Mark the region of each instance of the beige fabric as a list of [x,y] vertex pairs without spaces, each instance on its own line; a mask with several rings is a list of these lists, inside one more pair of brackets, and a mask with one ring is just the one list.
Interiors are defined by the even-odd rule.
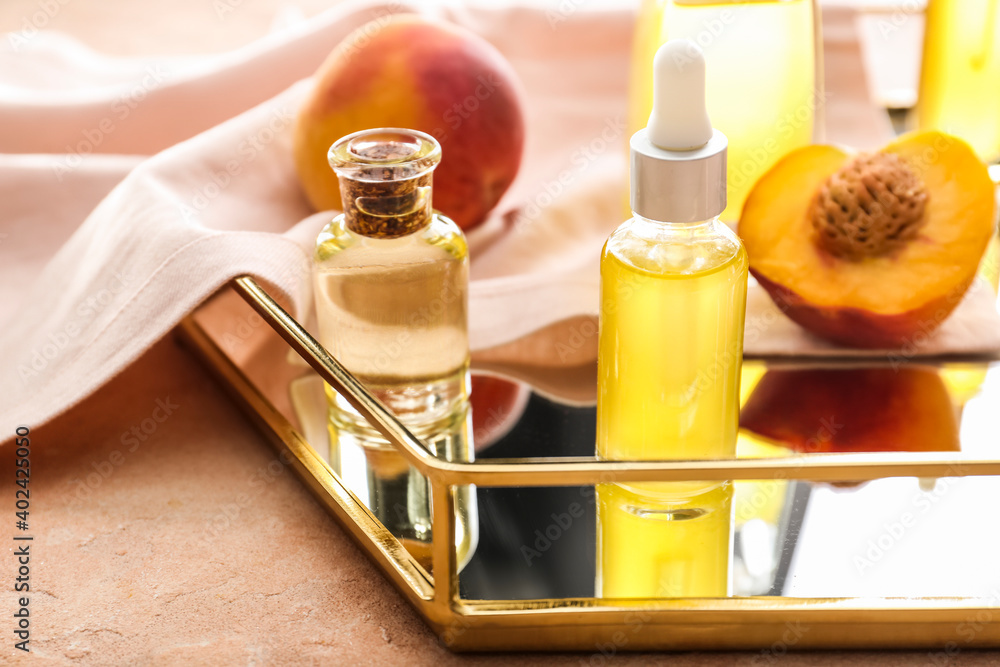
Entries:
[[[302,318],[309,303],[307,246],[329,214],[310,217],[292,166],[289,135],[297,104],[309,84],[295,81],[313,72],[332,47],[354,27],[401,7],[397,2],[341,8],[230,54],[207,58],[107,59],[58,34],[40,34],[29,42],[0,49],[0,149],[0,198],[6,203],[0,215],[4,261],[0,381],[0,432],[8,432],[18,423],[40,424],[81,400],[127,366],[193,308],[232,277],[248,272],[262,280]],[[529,195],[545,173],[556,173],[581,142],[601,133],[607,120],[621,117],[631,15],[623,11],[606,15],[580,12],[554,30],[542,12],[514,9],[499,11],[454,8],[433,11],[479,31],[505,51],[528,89],[531,134],[525,170],[491,223],[472,236],[484,247],[503,230],[503,214]],[[600,160],[621,160],[617,137]],[[580,49],[580,34],[596,35]],[[582,50],[576,62],[563,55]],[[144,160],[117,154],[154,155]]]

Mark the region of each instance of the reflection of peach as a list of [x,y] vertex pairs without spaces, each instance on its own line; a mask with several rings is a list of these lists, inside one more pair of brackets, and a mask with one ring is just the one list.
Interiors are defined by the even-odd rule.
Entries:
[[531,392],[527,385],[495,376],[472,374],[470,399],[472,410],[473,436],[476,451],[492,445],[511,431],[525,411]]
[[760,381],[741,412],[740,423],[742,427],[760,436],[783,443],[799,452],[932,451],[957,451],[959,447],[958,426],[953,406],[945,386],[935,369],[907,367],[897,370],[882,368],[769,370]]
[[299,112],[294,137],[294,155],[300,180],[310,201],[318,211],[342,207],[338,179],[327,164],[327,151],[338,138],[359,130],[381,127],[401,127],[428,132],[442,144],[442,160],[435,172],[433,205],[466,230],[484,221],[514,179],[520,165],[524,141],[524,123],[520,89],[514,69],[492,45],[474,33],[451,24],[411,15],[399,15],[370,22],[347,37],[321,66],[315,78],[315,86]]

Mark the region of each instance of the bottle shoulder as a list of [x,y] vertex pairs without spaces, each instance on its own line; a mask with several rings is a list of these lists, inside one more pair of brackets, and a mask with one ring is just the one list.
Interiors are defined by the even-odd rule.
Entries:
[[748,269],[747,253],[739,237],[726,225],[717,219],[701,223],[685,224],[660,223],[639,218],[632,218],[621,225],[610,235],[604,247],[602,261],[616,261],[640,271],[661,276],[676,275],[682,277],[728,269],[744,272]]
[[374,238],[355,233],[347,228],[344,214],[339,215],[323,228],[317,236],[313,258],[315,264],[337,266],[361,264],[398,263],[414,263],[439,260],[466,261],[468,257],[468,246],[463,233],[456,223],[445,216],[435,212],[430,222],[419,230],[402,237],[390,239]]

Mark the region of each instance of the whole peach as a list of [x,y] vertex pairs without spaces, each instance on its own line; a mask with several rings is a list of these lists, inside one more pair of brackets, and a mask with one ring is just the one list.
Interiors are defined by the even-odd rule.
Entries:
[[434,175],[434,206],[466,230],[482,223],[515,178],[522,158],[525,132],[520,86],[513,68],[495,48],[479,36],[452,24],[411,15],[397,15],[377,19],[356,30],[333,51],[316,74],[314,88],[299,111],[294,136],[294,153],[298,173],[309,200],[318,211],[342,207],[338,180],[327,162],[327,151],[338,138],[359,130],[380,127],[400,127],[428,132],[442,144],[443,158]]

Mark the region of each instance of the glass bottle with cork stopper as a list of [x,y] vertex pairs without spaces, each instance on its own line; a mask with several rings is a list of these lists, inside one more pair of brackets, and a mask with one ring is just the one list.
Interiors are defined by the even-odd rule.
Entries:
[[[356,132],[337,141],[329,150],[329,161],[338,177],[345,211],[320,231],[312,265],[320,342],[439,457],[454,461],[472,460],[469,399],[469,352],[467,326],[468,251],[464,235],[454,222],[432,209],[432,175],[442,156],[440,144],[428,134],[407,129],[383,128]],[[332,466],[381,521],[420,561],[429,566],[431,531],[429,483],[346,401],[327,385]],[[471,556],[477,537],[474,487],[458,489],[456,538],[459,566]]]

